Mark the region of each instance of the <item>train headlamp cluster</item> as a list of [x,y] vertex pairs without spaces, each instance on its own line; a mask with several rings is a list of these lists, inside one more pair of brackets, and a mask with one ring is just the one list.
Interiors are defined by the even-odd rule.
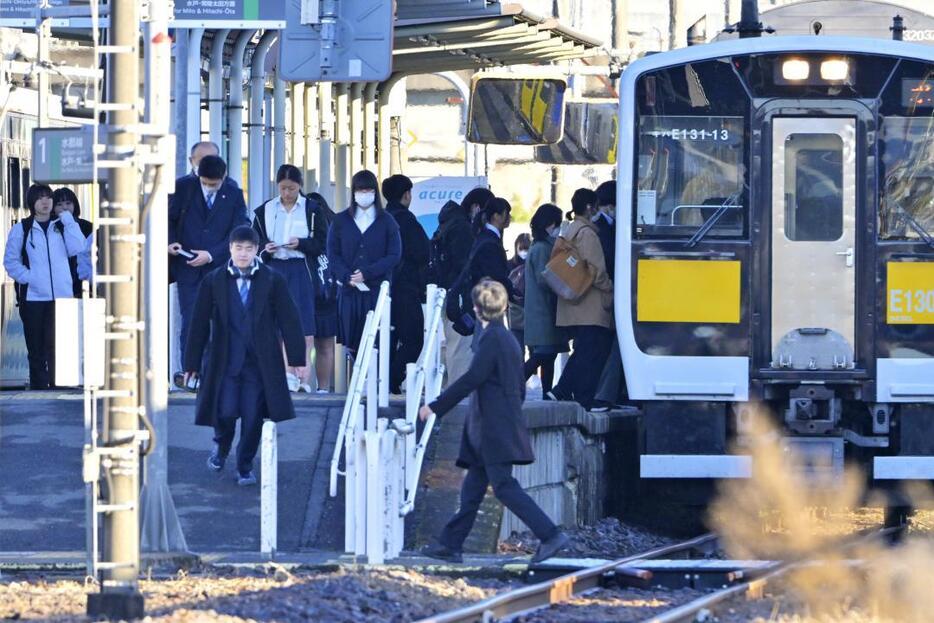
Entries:
[[[820,79],[829,82],[842,82],[848,80],[850,73],[849,61],[842,58],[831,58],[820,61],[819,70]],[[782,63],[782,78],[790,82],[799,82],[807,80],[811,77],[811,69],[812,61],[802,58],[787,58]]]

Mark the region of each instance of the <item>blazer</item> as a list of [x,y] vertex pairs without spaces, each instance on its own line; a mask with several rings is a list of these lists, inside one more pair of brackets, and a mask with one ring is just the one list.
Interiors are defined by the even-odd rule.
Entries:
[[471,252],[475,252],[470,268],[470,283],[475,286],[482,278],[490,278],[504,285],[511,301],[514,295],[514,288],[508,277],[509,269],[505,251],[501,238],[485,227],[476,236]]
[[[86,240],[78,223],[70,212],[63,212],[59,218],[52,219],[46,231],[34,219],[28,232],[23,232],[23,222],[15,224],[10,230],[6,243],[3,260],[4,268],[12,279],[19,284],[26,285],[26,301],[52,301],[59,298],[73,298],[75,289],[70,259],[83,253],[86,248]],[[26,263],[22,260],[25,249]]]
[[330,268],[335,278],[346,288],[350,288],[350,277],[357,269],[362,272],[366,285],[372,290],[377,291],[382,281],[392,281],[393,271],[401,259],[401,239],[397,222],[384,210],[378,210],[374,222],[362,234],[348,209],[341,212],[336,215],[329,231],[327,243],[327,252]]
[[393,295],[402,294],[424,300],[426,292],[427,280],[427,271],[430,258],[430,245],[427,235],[415,216],[407,207],[401,204],[390,202],[387,207],[387,211],[396,221],[399,227],[402,247],[401,261],[396,267],[393,277]]
[[[300,202],[304,209],[306,224],[310,233],[309,237],[299,239],[298,250],[304,254],[306,264],[311,275],[318,270],[317,258],[326,252],[328,231],[330,216],[325,213],[323,207],[316,201],[306,196]],[[267,206],[271,204],[271,200],[264,203],[254,210],[253,227],[260,237],[260,256],[263,261],[268,261],[272,256],[263,249],[270,240],[268,232],[271,224],[266,214]]]
[[490,322],[479,336],[474,346],[475,351],[468,371],[453,383],[429,406],[436,415],[442,416],[454,408],[464,398],[470,394],[469,408],[461,441],[457,465],[462,468],[500,463],[529,464],[535,460],[522,406],[525,396],[525,385],[522,354],[516,339],[502,322]]
[[[289,366],[304,366],[306,361],[304,336],[298,312],[284,278],[261,263],[256,270],[250,284],[249,307],[253,349],[262,378],[264,402],[264,416],[277,422],[293,419],[295,414],[288,387],[280,342],[284,343]],[[202,374],[196,409],[196,425],[215,426],[219,395],[228,366],[230,340],[230,333],[233,329],[232,315],[242,310],[231,311],[230,281],[234,278],[225,266],[210,272],[201,283],[192,316],[185,352],[185,371],[200,371],[203,353],[210,340],[209,358]]]
[[185,283],[196,283],[213,270],[226,266],[229,259],[229,235],[235,227],[249,224],[243,193],[233,180],[226,178],[215,198],[213,207],[208,211],[198,176],[188,175],[177,180],[175,191],[169,202],[169,244],[180,243],[185,250],[207,250],[213,258],[210,264],[196,268],[188,265],[186,259],[180,256],[170,256],[170,270],[175,280]]

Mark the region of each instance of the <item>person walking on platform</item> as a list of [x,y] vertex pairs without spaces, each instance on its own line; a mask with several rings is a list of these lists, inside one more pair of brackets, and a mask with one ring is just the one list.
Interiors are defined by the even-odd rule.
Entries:
[[[306,354],[313,348],[316,331],[315,287],[313,277],[318,265],[318,256],[326,251],[327,237],[327,220],[318,204],[307,197],[302,196],[303,177],[298,168],[290,164],[282,164],[277,172],[276,179],[279,195],[254,210],[253,228],[258,232],[260,243],[260,256],[264,263],[284,277],[291,295],[299,311],[306,343]],[[290,390],[311,393],[310,368],[306,366],[303,375],[297,375],[295,370],[289,369]]]
[[[241,422],[237,456],[237,481],[243,486],[256,484],[253,462],[260,443],[263,419],[281,422],[296,418],[286,380],[285,365],[281,354],[280,339],[284,343],[288,364],[303,372],[306,355],[301,321],[284,277],[258,261],[259,236],[249,225],[234,228],[229,240],[229,262],[208,274],[201,282],[193,312],[185,357],[185,382],[200,375],[202,380],[196,407],[196,425],[214,427],[214,449],[208,459],[208,468],[217,473],[223,469],[235,436],[237,419]],[[205,370],[201,371],[204,352],[210,341],[209,356]]]
[[[179,179],[169,205],[169,238],[170,272],[177,283],[179,304],[181,313],[181,347],[182,361],[187,361],[184,351],[196,297],[200,283],[208,273],[226,265],[229,259],[228,240],[231,233],[237,226],[249,224],[243,195],[239,188],[226,182],[227,165],[220,157],[208,155],[199,160],[197,177],[187,176]],[[176,385],[181,382],[176,374]]]
[[548,264],[563,217],[561,209],[551,203],[540,206],[531,219],[532,243],[526,263],[525,295],[524,299],[525,321],[524,340],[531,354],[524,366],[526,380],[540,370],[543,397],[547,397],[553,386],[555,360],[558,354],[569,352],[568,340],[565,330],[556,326],[556,314],[557,300],[555,294],[546,283],[542,274]]
[[[434,273],[432,277],[435,283],[442,288],[449,290],[466,265],[473,243],[473,233],[471,225],[473,218],[494,195],[488,188],[478,187],[469,191],[460,204],[450,201],[442,209],[439,215],[439,225],[432,239]],[[466,371],[471,359],[471,341],[454,330],[452,321],[443,318],[445,342],[445,365],[447,372],[447,384],[449,385]]]
[[351,186],[352,201],[348,209],[336,215],[328,236],[327,246],[330,269],[341,286],[338,299],[339,316],[338,339],[354,356],[359,347],[365,324],[367,313],[375,308],[381,282],[392,281],[393,272],[401,259],[401,242],[398,224],[382,207],[377,190],[379,185],[375,175],[366,169],[353,175]]
[[612,343],[612,326],[613,285],[606,271],[604,256],[596,226],[592,220],[595,194],[587,189],[580,189],[572,196],[573,220],[560,235],[556,245],[563,244],[572,246],[581,260],[586,263],[594,279],[588,290],[576,300],[558,299],[557,303],[556,326],[568,328],[574,341],[574,348],[558,383],[547,397],[554,400],[574,400],[589,410],[593,405],[595,391],[599,376],[607,359]]
[[[315,332],[314,346],[317,387],[316,394],[328,394],[333,389],[335,343],[338,332],[338,285],[331,270],[326,250],[327,235],[325,235],[325,251],[317,257],[316,269],[312,274],[315,284]],[[322,225],[326,233],[330,231],[335,215],[325,198],[317,192],[312,192],[307,195],[310,200],[318,205]]]
[[402,249],[402,257],[393,274],[391,317],[392,330],[390,346],[391,359],[390,366],[390,392],[399,395],[406,370],[406,365],[417,361],[424,344],[424,317],[422,305],[425,301],[427,283],[426,278],[430,256],[429,240],[423,228],[409,208],[411,203],[413,182],[405,175],[393,175],[382,182],[382,193],[387,202],[387,211],[396,221],[399,227]]
[[3,261],[6,272],[15,282],[16,299],[24,329],[29,369],[29,389],[44,390],[54,385],[55,312],[55,299],[74,298],[74,284],[70,261],[84,251],[86,239],[72,214],[66,211],[56,217],[53,213],[53,190],[46,185],[34,184],[26,192],[26,204],[30,215],[12,227],[7,237]]
[[444,416],[469,394],[470,404],[462,436],[457,465],[467,470],[461,489],[459,510],[444,527],[437,543],[421,550],[427,556],[452,562],[461,562],[463,545],[472,527],[488,486],[492,485],[494,495],[535,533],[541,544],[532,560],[538,562],[554,555],[568,543],[568,537],[548,517],[522,488],[512,474],[513,466],[533,463],[535,459],[522,409],[525,392],[520,348],[503,322],[508,303],[508,294],[502,284],[492,280],[482,280],[471,292],[479,325],[474,355],[467,372],[450,385],[434,402],[420,408],[419,416],[424,421],[433,414]]

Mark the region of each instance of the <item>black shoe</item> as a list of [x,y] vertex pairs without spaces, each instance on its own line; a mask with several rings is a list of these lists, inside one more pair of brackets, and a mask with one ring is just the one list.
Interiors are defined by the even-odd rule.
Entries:
[[427,557],[454,563],[463,563],[463,558],[462,553],[448,548],[440,543],[428,545],[420,549],[420,554]]
[[218,472],[222,471],[227,456],[221,454],[220,449],[216,442],[213,450],[207,461],[207,465],[211,471]]
[[562,531],[558,531],[554,536],[541,543],[535,554],[531,559],[531,563],[538,563],[554,556],[562,549],[568,545],[570,541],[566,534]]
[[187,388],[185,384],[184,373],[182,372],[176,372],[173,376],[173,382],[176,387],[180,389],[186,390]]
[[237,484],[240,486],[252,486],[257,484],[257,480],[254,472],[251,470],[246,472],[238,472],[238,477]]

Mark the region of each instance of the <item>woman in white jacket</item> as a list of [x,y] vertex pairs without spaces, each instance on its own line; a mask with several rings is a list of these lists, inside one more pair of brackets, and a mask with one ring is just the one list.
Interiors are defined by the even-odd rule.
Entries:
[[63,212],[57,219],[53,215],[52,189],[47,186],[34,184],[27,191],[26,202],[31,215],[11,228],[6,244],[3,264],[8,274],[16,283],[17,299],[24,330],[29,364],[31,389],[47,389],[54,381],[54,300],[60,298],[74,298],[74,287],[69,258],[79,255],[85,248],[85,237],[71,213]]

